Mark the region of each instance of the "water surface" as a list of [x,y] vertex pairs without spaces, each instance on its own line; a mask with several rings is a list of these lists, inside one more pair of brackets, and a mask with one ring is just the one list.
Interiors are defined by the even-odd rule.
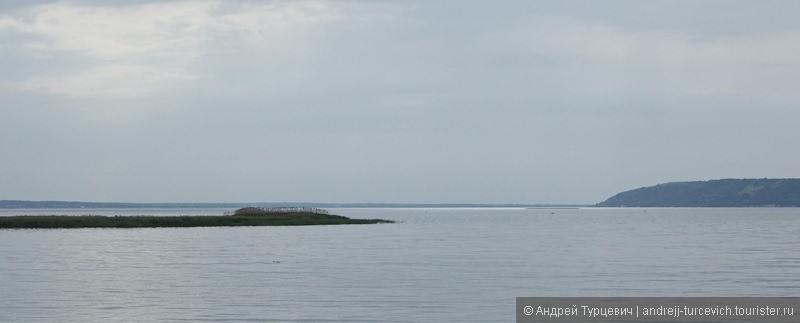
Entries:
[[[0,321],[166,321],[427,322],[454,321],[470,322],[513,321],[516,296],[800,296],[800,208],[690,209],[332,209],[335,213],[355,218],[380,218],[398,221],[393,224],[292,227],[248,227],[107,229],[0,230]],[[60,211],[56,214],[173,214],[222,214],[222,209],[180,210],[85,209]],[[3,210],[0,215],[54,213]]]

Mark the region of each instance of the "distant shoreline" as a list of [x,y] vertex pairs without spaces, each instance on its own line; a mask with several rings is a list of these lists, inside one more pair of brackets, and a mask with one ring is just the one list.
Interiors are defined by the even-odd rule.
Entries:
[[71,201],[38,201],[16,200],[0,200],[0,209],[46,209],[115,208],[135,208],[139,209],[156,208],[225,208],[234,209],[246,206],[270,207],[295,207],[300,206],[318,208],[574,208],[591,206],[588,204],[526,204],[514,203],[502,204],[458,203],[352,203],[286,202],[230,203],[138,203],[116,202],[93,202]]

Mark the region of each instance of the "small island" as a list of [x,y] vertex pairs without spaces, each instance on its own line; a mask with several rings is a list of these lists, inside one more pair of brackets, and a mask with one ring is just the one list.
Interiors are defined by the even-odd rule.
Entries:
[[22,229],[81,228],[150,228],[173,227],[209,227],[232,226],[292,226],[315,225],[365,224],[388,223],[393,223],[393,221],[377,219],[352,219],[342,216],[330,214],[327,210],[299,207],[288,207],[268,208],[246,207],[224,215],[218,216],[150,216],[146,215],[132,216],[112,216],[90,215],[75,216],[57,215],[27,215],[0,217],[0,228],[9,229]]

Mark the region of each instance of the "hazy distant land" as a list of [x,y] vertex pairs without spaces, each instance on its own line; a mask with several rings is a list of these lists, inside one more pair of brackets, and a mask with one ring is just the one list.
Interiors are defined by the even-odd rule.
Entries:
[[800,179],[765,179],[722,179],[705,181],[673,182],[621,192],[598,204],[524,204],[520,203],[498,204],[458,203],[324,203],[292,202],[224,203],[142,203],[108,202],[52,201],[0,200],[0,209],[57,209],[90,208],[102,209],[107,208],[134,208],[138,209],[159,208],[222,208],[233,209],[249,206],[268,208],[279,207],[346,208],[571,208],[592,206],[597,207],[800,207]]
[[297,202],[257,202],[235,203],[140,203],[104,202],[56,201],[0,200],[0,209],[43,209],[58,208],[62,209],[77,208],[221,208],[234,209],[248,206],[267,207],[302,207],[325,208],[454,208],[505,207],[509,208],[544,207],[573,207],[588,206],[588,204],[490,204],[468,203],[319,203]]
[[596,205],[600,207],[796,207],[800,206],[800,179],[722,179],[718,180],[664,183],[649,187],[640,188],[620,193]]

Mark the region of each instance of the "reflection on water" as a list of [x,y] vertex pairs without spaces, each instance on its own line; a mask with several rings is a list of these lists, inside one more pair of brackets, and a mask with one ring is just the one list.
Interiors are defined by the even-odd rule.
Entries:
[[[334,213],[357,218],[382,218],[398,221],[394,224],[292,227],[28,230],[0,230],[0,321],[197,321],[252,320],[269,321],[404,322],[461,321],[468,322],[513,321],[515,296],[800,296],[800,209],[744,209],[333,209]],[[226,210],[127,210],[82,210],[78,214],[208,214],[220,214]],[[27,213],[2,210],[3,215]]]

